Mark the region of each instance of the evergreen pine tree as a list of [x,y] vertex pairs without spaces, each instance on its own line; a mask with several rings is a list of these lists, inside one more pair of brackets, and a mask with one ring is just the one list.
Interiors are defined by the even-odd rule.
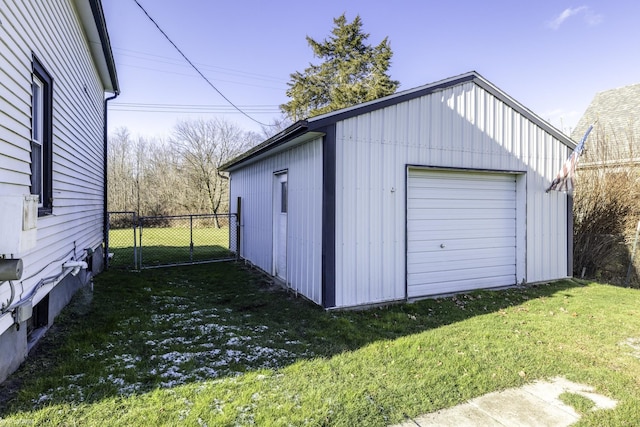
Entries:
[[375,47],[365,44],[369,34],[362,32],[362,22],[359,15],[349,24],[344,14],[334,20],[334,27],[329,38],[319,42],[308,36],[306,38],[313,51],[314,56],[324,61],[318,65],[312,64],[302,72],[292,73],[286,94],[290,98],[289,102],[280,106],[281,110],[293,121],[326,113],[392,94],[396,91],[400,83],[391,79],[387,72],[393,54],[387,38]]

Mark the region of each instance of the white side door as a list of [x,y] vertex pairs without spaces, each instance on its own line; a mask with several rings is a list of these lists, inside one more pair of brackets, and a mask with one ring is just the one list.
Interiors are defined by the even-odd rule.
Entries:
[[273,271],[274,276],[278,277],[286,282],[287,270],[287,232],[288,222],[287,218],[288,212],[288,202],[287,173],[280,173],[274,176],[273,207],[273,243],[273,258],[274,262]]

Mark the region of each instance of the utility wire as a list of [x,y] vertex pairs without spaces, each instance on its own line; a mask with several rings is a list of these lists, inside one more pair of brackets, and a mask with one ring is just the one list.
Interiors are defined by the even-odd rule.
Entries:
[[[121,62],[117,65],[120,67],[124,66],[127,67],[145,70],[150,70],[159,73],[163,73],[184,76],[198,78],[192,74],[184,73],[175,71],[165,70],[137,65],[132,65]],[[264,86],[266,85],[258,84],[244,83],[236,81],[231,80],[227,80],[217,79],[217,81],[230,83],[245,86],[258,87],[264,89],[272,89],[282,91],[283,89],[282,87]]]
[[274,126],[274,125],[263,123],[249,115],[237,106],[218,89],[198,68],[182,51],[162,29],[159,25],[149,14],[137,0],[133,0],[148,18],[156,27],[161,33],[195,71],[227,102],[239,112],[254,122],[263,126]]
[[[109,108],[113,111],[151,112],[174,113],[221,113],[225,114],[232,113],[238,113],[238,111],[227,104],[221,105],[208,105],[186,104],[155,104],[133,103],[112,103]],[[278,107],[274,105],[242,105],[241,107],[245,112],[249,112],[253,114],[274,114],[279,111]]]
[[[224,67],[201,63],[199,63],[200,68],[206,70],[210,70],[222,73],[251,79],[268,81],[275,83],[286,84],[286,80],[276,77],[263,74],[255,73]],[[119,55],[143,60],[173,65],[188,66],[181,63],[181,61],[167,56],[157,55],[119,47],[112,46],[112,50],[123,52]]]

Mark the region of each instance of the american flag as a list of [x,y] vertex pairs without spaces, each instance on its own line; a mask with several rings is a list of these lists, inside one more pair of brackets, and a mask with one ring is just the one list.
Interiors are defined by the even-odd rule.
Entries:
[[552,190],[567,192],[571,193],[574,187],[573,177],[579,158],[583,151],[585,142],[589,134],[593,128],[593,124],[591,124],[577,146],[569,157],[565,162],[553,181],[546,191],[547,193]]

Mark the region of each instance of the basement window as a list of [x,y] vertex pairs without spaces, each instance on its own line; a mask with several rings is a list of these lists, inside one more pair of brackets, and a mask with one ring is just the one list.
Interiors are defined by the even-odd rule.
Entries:
[[49,320],[49,295],[47,295],[39,302],[33,306],[32,316],[27,321],[27,336],[29,345],[32,346],[43,334],[46,330]]

